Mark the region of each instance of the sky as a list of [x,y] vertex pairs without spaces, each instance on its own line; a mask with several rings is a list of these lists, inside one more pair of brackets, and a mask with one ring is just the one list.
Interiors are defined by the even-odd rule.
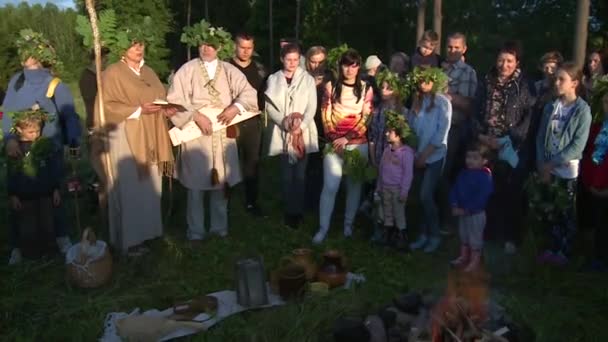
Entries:
[[30,4],[38,4],[53,3],[59,7],[60,8],[66,8],[70,7],[74,8],[74,0],[26,0],[28,1],[20,0],[0,0],[0,7],[2,7],[7,4],[14,4],[14,5],[18,4],[22,2],[26,2]]

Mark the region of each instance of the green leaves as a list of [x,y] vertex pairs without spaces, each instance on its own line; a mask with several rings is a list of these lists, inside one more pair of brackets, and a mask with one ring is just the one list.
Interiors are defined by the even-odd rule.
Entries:
[[433,82],[432,93],[442,92],[446,92],[448,85],[448,77],[441,68],[434,67],[432,68],[425,68],[415,67],[413,71],[407,75],[406,79],[406,83],[407,87],[411,93],[416,92],[420,84],[423,83]]
[[[343,174],[348,176],[356,182],[362,183],[374,180],[377,176],[377,170],[372,166],[368,162],[361,154],[358,150],[344,150],[341,154],[344,161],[343,168]],[[337,153],[331,144],[327,144],[323,153],[325,155],[329,153]]]
[[[106,47],[110,50],[109,59],[113,63],[121,59],[122,54],[136,42],[145,44],[148,51],[153,50],[157,39],[154,35],[154,29],[151,17],[145,16],[140,23],[135,23],[131,22],[124,27],[119,27],[117,17],[115,11],[111,9],[107,9],[100,12],[98,20],[99,33],[102,47]],[[79,14],[77,18],[76,30],[83,38],[83,45],[88,48],[93,48],[93,35],[91,26],[88,18]]]
[[200,22],[190,26],[185,27],[180,40],[181,42],[193,47],[198,47],[203,44],[209,45],[214,47],[219,51],[217,51],[219,59],[224,60],[233,56],[234,55],[235,47],[234,42],[230,33],[226,31],[221,27],[213,27],[210,23],[203,19]]
[[23,62],[31,57],[39,61],[44,67],[51,67],[57,70],[61,69],[62,65],[57,56],[55,50],[47,39],[43,35],[28,28],[29,29],[22,29],[16,43],[20,60]]
[[393,90],[395,95],[400,103],[406,98],[410,95],[410,89],[404,79],[400,78],[398,74],[394,73],[387,69],[384,69],[376,75],[376,83],[379,89],[382,89],[384,83],[387,83],[388,87]]
[[603,106],[602,102],[604,96],[608,94],[608,75],[604,75],[594,79],[593,84],[591,101],[590,102],[593,119],[594,122],[599,122],[603,120],[604,114]]
[[528,204],[532,214],[540,221],[554,222],[561,217],[570,204],[570,200],[566,189],[563,187],[556,181],[549,184],[542,182],[537,173],[530,176],[525,185],[525,190],[527,191],[529,198],[529,204]]
[[53,143],[51,139],[46,137],[41,137],[33,143],[29,152],[24,157],[20,159],[8,158],[7,160],[9,168],[14,172],[22,172],[27,176],[32,178],[37,176],[38,169],[43,166],[43,165],[53,151]]
[[339,71],[339,61],[341,57],[350,47],[346,44],[341,45],[333,48],[328,51],[327,58],[327,65],[334,75],[337,80],[337,78]]
[[410,147],[415,149],[417,146],[417,137],[415,133],[411,128],[407,122],[403,114],[397,112],[393,110],[388,110],[384,112],[386,119],[386,125],[387,129],[393,130],[401,137],[403,142]]

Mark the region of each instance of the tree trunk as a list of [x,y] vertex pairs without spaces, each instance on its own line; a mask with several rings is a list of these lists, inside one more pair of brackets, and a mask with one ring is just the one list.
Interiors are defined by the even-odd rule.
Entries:
[[295,33],[295,38],[298,43],[299,41],[300,21],[301,9],[301,0],[296,0],[296,14]]
[[575,33],[573,51],[573,59],[577,66],[582,67],[584,64],[586,53],[586,48],[588,33],[588,25],[590,6],[590,0],[578,0],[577,11],[576,16]]
[[269,57],[270,65],[270,69],[274,68],[274,51],[273,30],[273,1],[269,0],[269,47],[270,59]]
[[435,49],[435,53],[439,54],[441,53],[442,31],[442,18],[443,20],[442,11],[442,0],[434,0],[434,9],[433,30],[438,34],[439,40],[439,41]]
[[[187,26],[190,26],[191,24],[191,20],[192,0],[188,0],[187,3],[187,15],[186,22]],[[190,61],[191,59],[191,48],[189,45],[187,48],[187,61]]]
[[205,0],[205,20],[209,22],[210,21],[209,14],[209,3],[208,5],[209,0]]
[[422,36],[425,30],[425,16],[426,4],[426,0],[418,0],[417,22],[415,47],[417,47],[418,42]]

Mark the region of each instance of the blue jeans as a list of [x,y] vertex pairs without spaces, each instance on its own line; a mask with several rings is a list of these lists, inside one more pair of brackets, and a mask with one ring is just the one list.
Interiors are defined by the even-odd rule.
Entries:
[[306,174],[308,155],[304,155],[303,159],[298,160],[294,165],[289,162],[289,155],[285,154],[280,155],[281,161],[281,179],[285,214],[290,215],[302,215],[304,211],[304,207],[306,190]]
[[[320,202],[320,229],[326,232],[328,231],[334,207],[336,195],[339,189],[342,177],[344,160],[340,155],[333,153],[328,153],[323,159],[324,181]],[[359,206],[363,183],[353,181],[350,177],[346,177],[346,203],[344,225],[344,229],[351,229]],[[366,161],[368,157],[368,145],[367,143],[358,145],[347,145],[345,149],[350,150],[357,149]]]
[[441,176],[444,159],[440,160],[426,165],[426,167],[422,172],[422,180],[420,188],[420,199],[423,212],[423,228],[421,233],[430,237],[439,237],[439,214],[435,196]]

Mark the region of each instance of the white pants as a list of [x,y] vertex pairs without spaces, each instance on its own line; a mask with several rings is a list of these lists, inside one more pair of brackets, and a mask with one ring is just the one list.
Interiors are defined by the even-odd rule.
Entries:
[[[343,165],[344,161],[342,157],[334,153],[328,153],[323,159],[324,182],[320,202],[320,229],[325,232],[328,231],[335,202],[335,198],[340,186],[343,172]],[[353,181],[350,177],[346,177],[346,203],[344,225],[345,230],[351,230],[359,205],[363,183]],[[368,145],[367,143],[358,145],[347,145],[345,149],[350,150],[357,149],[366,161],[368,158]]]
[[227,200],[223,190],[214,190],[210,191],[192,190],[189,189],[187,200],[187,222],[188,226],[187,237],[191,240],[200,240],[204,238],[205,234],[205,228],[204,221],[205,213],[203,197],[205,193],[209,193],[210,225],[210,233],[223,236],[227,234],[228,230]]

